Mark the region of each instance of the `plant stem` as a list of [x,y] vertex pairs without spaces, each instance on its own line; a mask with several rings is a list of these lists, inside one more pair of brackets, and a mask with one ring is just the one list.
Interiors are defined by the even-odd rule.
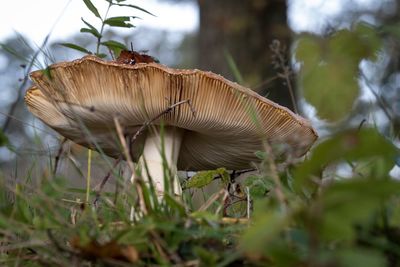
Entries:
[[86,195],[86,203],[89,203],[90,192],[91,176],[91,163],[92,151],[90,148],[88,151],[88,159],[87,174]]
[[102,38],[105,24],[104,22],[107,18],[109,11],[112,5],[112,1],[110,1],[105,15],[104,18],[101,18],[102,23],[100,31],[100,35],[97,39],[96,54],[99,54],[101,39]]

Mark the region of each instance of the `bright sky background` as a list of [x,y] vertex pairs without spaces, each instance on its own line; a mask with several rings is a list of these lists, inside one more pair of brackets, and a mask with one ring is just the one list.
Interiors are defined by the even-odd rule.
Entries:
[[[14,0],[12,1],[3,1],[0,11],[0,40],[4,40],[15,32],[19,32],[36,43],[40,44],[53,27],[52,40],[58,40],[77,33],[84,25],[80,18],[82,17],[97,28],[99,25],[99,21],[86,7],[82,0]],[[159,2],[156,0],[131,0],[126,3],[137,5],[156,15],[156,17],[151,16],[139,11],[131,9],[117,7],[113,8],[114,12],[110,12],[109,16],[118,15],[128,15],[138,16],[143,19],[134,19],[133,24],[137,26],[147,26],[164,29],[169,29],[177,31],[192,31],[198,28],[199,20],[198,11],[196,5],[183,2],[175,4],[171,2]],[[104,15],[108,3],[103,0],[91,0],[98,9],[101,15]]]
[[[51,40],[57,40],[65,38],[77,33],[83,24],[79,18],[83,17],[95,26],[99,25],[96,17],[87,9],[82,0],[15,0],[11,1],[4,1],[0,10],[0,41],[12,35],[15,31],[23,34],[39,45],[55,24]],[[357,5],[373,10],[381,4],[392,0],[354,0],[351,8],[346,5],[347,0],[288,0],[289,22],[292,29],[299,32],[309,30],[316,32],[323,28],[327,20],[337,17],[345,8],[357,9]],[[127,3],[134,4],[144,8],[157,16],[155,17],[133,10],[128,14],[140,16],[143,20],[133,20],[136,26],[147,26],[164,29],[187,32],[196,30],[199,25],[199,16],[196,4],[183,1],[176,3],[172,1],[142,0],[128,0]],[[103,16],[108,3],[104,0],[92,0]],[[127,9],[123,10],[116,7],[114,15],[126,14]],[[393,7],[391,5],[387,5],[388,10]]]

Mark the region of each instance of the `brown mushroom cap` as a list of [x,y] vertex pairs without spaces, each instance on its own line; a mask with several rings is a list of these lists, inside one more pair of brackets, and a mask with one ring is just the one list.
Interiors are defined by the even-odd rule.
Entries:
[[[42,71],[31,72],[31,77],[35,84],[26,93],[25,100],[32,113],[61,134],[77,143],[93,148],[93,139],[110,156],[117,157],[121,152],[115,133],[114,117],[118,117],[127,134],[132,135],[145,123],[164,111],[173,104],[183,100],[190,100],[195,112],[195,117],[190,106],[186,104],[179,105],[152,124],[158,125],[162,121],[164,125],[185,129],[177,165],[179,170],[203,170],[224,167],[237,170],[248,168],[251,162],[259,161],[254,152],[263,149],[262,142],[268,140],[271,145],[279,144],[278,153],[297,157],[305,154],[317,138],[317,134],[308,121],[277,104],[257,94],[251,90],[229,81],[214,73],[197,70],[177,70],[155,63],[129,65],[102,60],[94,56],[86,56],[81,59],[70,62],[63,62],[50,66],[50,78]],[[145,131],[131,146],[134,160],[139,158],[146,135]],[[85,128],[91,133],[89,137]]]

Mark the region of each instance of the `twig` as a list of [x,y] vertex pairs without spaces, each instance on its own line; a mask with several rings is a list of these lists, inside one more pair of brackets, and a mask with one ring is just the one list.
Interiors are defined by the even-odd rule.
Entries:
[[200,211],[204,211],[208,209],[215,201],[223,195],[224,197],[228,194],[226,190],[227,189],[221,189],[221,190],[213,194],[198,210]]
[[63,149],[65,142],[66,144],[67,139],[65,138],[63,138],[62,143],[61,141],[60,146],[55,158],[55,162],[53,172],[53,176],[55,176],[57,171],[58,166],[61,155],[63,153]]
[[67,248],[62,246],[54,236],[51,230],[49,229],[47,229],[46,232],[49,239],[57,250],[62,253],[66,252],[67,253],[74,255],[76,255],[76,253],[71,250],[70,250]]
[[186,99],[178,102],[168,107],[163,111],[150,120],[145,122],[137,131],[131,139],[131,143],[135,143],[134,142],[137,138],[143,131],[145,129],[151,124],[162,116],[172,111],[176,107],[186,103],[187,104],[188,104],[194,117],[196,116],[195,110],[194,109],[191,103],[191,101],[190,99]]
[[367,121],[366,119],[363,119],[360,123],[358,127],[358,131],[360,131],[361,130],[363,126]]
[[168,244],[166,244],[164,240],[158,235],[158,233],[153,230],[150,230],[149,232],[153,239],[155,245],[157,249],[163,258],[168,259],[172,259],[175,263],[180,264],[183,262],[182,260],[177,253],[173,252],[171,252],[168,248]]
[[58,137],[58,136],[51,132],[41,128],[33,125],[22,120],[14,116],[0,111],[0,114],[11,119],[20,123],[23,125],[25,125],[31,127],[44,133],[46,133],[56,138]]
[[41,46],[35,53],[29,63],[27,67],[21,84],[17,90],[18,92],[17,97],[13,103],[11,105],[10,109],[8,113],[9,116],[7,116],[5,122],[3,123],[2,130],[5,132],[9,126],[11,121],[11,118],[15,111],[22,96],[23,89],[24,89],[29,79],[29,74],[31,71],[35,63],[34,63],[45,45],[46,45],[50,36],[51,35],[47,35]]
[[298,113],[298,111],[293,88],[291,84],[291,80],[290,77],[292,73],[291,69],[284,55],[286,51],[286,47],[284,45],[283,48],[278,40],[274,40],[270,45],[270,49],[273,54],[273,65],[275,69],[281,69],[282,71],[281,73],[277,73],[278,77],[284,79],[288,88],[291,99],[291,100],[293,107],[295,113]]
[[258,91],[258,89],[259,89],[263,86],[268,84],[277,79],[280,78],[277,74],[276,76],[266,79],[255,85],[250,87],[253,91]]
[[[141,211],[146,214],[148,213],[142,187],[143,186],[142,179],[139,177],[135,177],[135,172],[135,168],[131,157],[130,152],[125,139],[122,128],[118,120],[118,118],[114,117],[114,121],[120,142],[121,142],[127,163],[132,173],[132,176],[131,181],[135,186],[136,189],[138,193],[139,200]],[[136,178],[134,180],[133,177],[134,177]]]
[[387,108],[387,104],[385,102],[375,91],[372,87],[371,83],[364,73],[362,72],[361,71],[361,75],[364,80],[367,87],[372,94],[373,94],[377,101],[378,105],[382,110],[390,121],[394,120],[393,119],[393,117]]
[[[22,96],[22,93],[25,86],[29,79],[29,74],[35,64],[35,62],[37,58],[42,51],[44,55],[44,48],[47,44],[50,37],[57,23],[61,17],[62,16],[59,16],[56,21],[52,26],[52,27],[40,46],[33,55],[31,60],[30,60],[25,72],[24,79],[23,77],[22,82],[18,89],[18,93],[17,97],[13,103],[12,104],[10,109],[8,113],[11,116],[8,116],[2,127],[2,131],[6,131],[11,121],[11,117],[14,113]],[[67,8],[71,1],[71,0],[65,5],[65,6],[62,12],[64,12],[66,8]]]
[[105,185],[112,173],[114,168],[116,168],[119,163],[121,162],[122,158],[121,156],[115,161],[113,166],[102,180],[101,183],[95,186],[94,191],[96,191],[96,196],[93,204],[96,206],[98,201],[100,198],[100,196],[101,192]]
[[250,220],[251,204],[251,200],[249,187],[247,185],[246,187],[247,203],[247,219]]
[[276,196],[282,207],[286,212],[287,208],[287,201],[282,189],[282,184],[280,179],[278,173],[275,162],[275,158],[271,147],[267,140],[265,143],[264,141],[264,148],[268,155],[267,160],[268,160],[269,170],[275,185],[274,189]]

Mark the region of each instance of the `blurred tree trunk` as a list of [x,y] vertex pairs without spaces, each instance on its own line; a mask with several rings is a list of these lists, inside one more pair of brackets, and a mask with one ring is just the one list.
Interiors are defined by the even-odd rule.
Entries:
[[[234,79],[223,51],[230,52],[244,79],[245,85],[253,87],[275,76],[276,72],[272,65],[270,45],[273,40],[279,40],[282,45],[290,48],[291,33],[287,23],[287,6],[285,0],[213,0],[198,0],[200,12],[199,51],[199,62],[200,68],[218,73],[232,80]],[[282,79],[275,79],[274,81],[258,88],[257,91],[271,99],[283,105],[293,109],[288,90]]]

